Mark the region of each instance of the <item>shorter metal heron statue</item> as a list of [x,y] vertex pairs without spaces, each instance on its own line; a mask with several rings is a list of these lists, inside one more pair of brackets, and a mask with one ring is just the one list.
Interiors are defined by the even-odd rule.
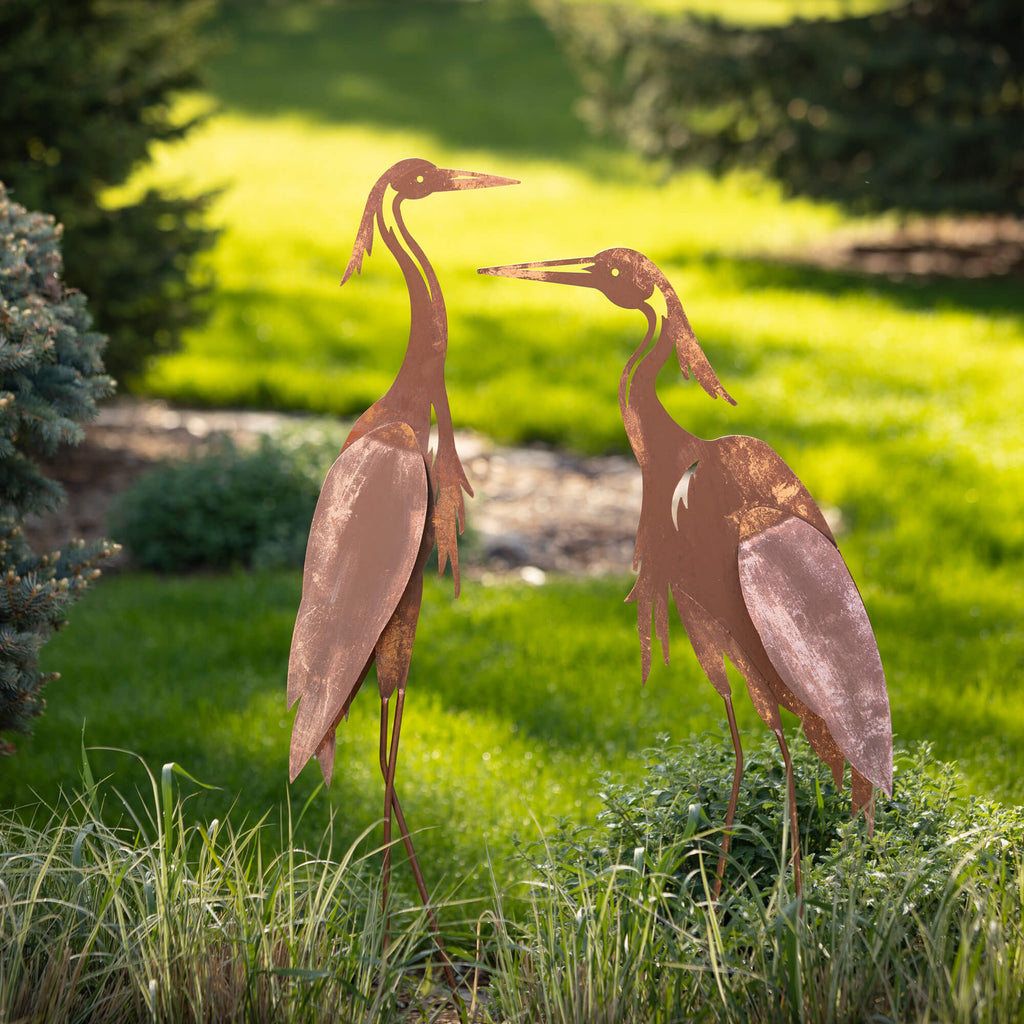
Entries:
[[[401,204],[436,193],[517,184],[513,179],[441,168],[423,159],[408,159],[389,168],[372,187],[342,284],[359,270],[377,232],[400,266],[410,295],[411,321],[408,348],[393,385],[356,422],[325,480],[312,522],[306,553],[302,596],[293,633],[287,680],[288,707],[298,704],[291,737],[290,776],[293,781],[312,755],[317,757],[325,782],[330,783],[335,755],[335,734],[371,667],[375,663],[380,700],[379,761],[385,785],[382,901],[387,915],[392,819],[397,823],[423,903],[437,932],[426,888],[394,784],[406,686],[422,597],[424,566],[437,540],[439,573],[451,562],[456,595],[459,587],[457,538],[464,521],[462,492],[472,493],[456,450],[444,376],[447,341],[446,309],[436,274],[402,219]],[[438,438],[436,454],[429,449],[431,409],[437,418]],[[396,696],[393,722],[389,725],[389,701]],[[445,956],[446,974],[454,988],[454,975]]]
[[651,665],[652,628],[669,663],[669,598],[670,594],[701,666],[725,704],[735,755],[735,770],[713,896],[719,897],[743,770],[743,756],[725,663],[726,657],[741,671],[754,706],[777,740],[786,766],[797,894],[802,890],[793,765],[783,732],[780,707],[798,715],[810,744],[841,788],[845,761],[850,761],[853,814],[862,810],[873,827],[873,786],[892,794],[892,747],[889,702],[880,657],[864,605],[823,515],[797,476],[765,442],[743,435],[704,440],[684,430],[667,412],[656,394],[657,373],[674,355],[685,378],[692,374],[707,393],[734,404],[702,351],[673,288],[652,260],[633,250],[614,247],[591,257],[485,268],[480,273],[597,288],[618,306],[642,312],[648,331],[620,374],[619,399],[625,430],[642,472],[643,495],[633,564],[639,576],[627,600],[637,602],[643,681]]

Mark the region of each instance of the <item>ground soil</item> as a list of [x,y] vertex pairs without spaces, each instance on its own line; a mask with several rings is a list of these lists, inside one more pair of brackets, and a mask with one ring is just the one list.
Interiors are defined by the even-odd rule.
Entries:
[[[472,434],[459,434],[457,445],[476,495],[466,503],[472,532],[463,557],[467,575],[514,574],[539,584],[547,573],[594,574],[630,571],[641,490],[638,470],[632,457],[584,458],[545,447],[504,448]],[[69,500],[59,513],[28,523],[26,531],[38,550],[56,549],[70,537],[98,538],[110,535],[108,516],[112,500],[138,476],[166,460],[186,457],[202,450],[217,433],[227,433],[240,443],[252,442],[260,433],[277,431],[290,417],[278,414],[223,410],[188,410],[160,402],[120,398],[104,405],[81,445],[61,452],[47,467],[49,475],[63,483]],[[1015,218],[934,219],[909,222],[894,233],[855,231],[800,257],[802,262],[892,279],[1010,277],[1024,279],[1024,221]]]
[[1024,281],[1024,220],[1008,216],[912,218],[895,231],[879,228],[853,228],[800,255],[802,262],[897,280],[929,278],[1016,278]]

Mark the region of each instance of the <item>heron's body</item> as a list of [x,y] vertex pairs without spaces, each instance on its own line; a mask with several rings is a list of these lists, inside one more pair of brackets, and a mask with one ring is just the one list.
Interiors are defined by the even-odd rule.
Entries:
[[[821,603],[832,585],[848,591],[852,584],[840,570],[840,560],[829,525],[808,491],[784,461],[764,441],[736,435],[706,441],[687,432],[670,420],[652,433],[642,430],[650,412],[668,417],[651,391],[635,395],[623,418],[633,424],[629,436],[642,471],[643,497],[635,554],[638,579],[629,599],[637,602],[644,679],[649,671],[653,633],[662,643],[666,664],[669,652],[669,594],[672,598],[700,665],[724,701],[731,702],[731,691],[725,668],[726,657],[741,671],[757,713],[774,732],[781,732],[780,707],[797,715],[810,742],[841,786],[846,755],[836,742],[834,730],[851,737],[845,746],[853,768],[853,805],[859,809],[871,796],[870,775],[885,788],[891,784],[891,752],[883,730],[878,742],[865,742],[881,712],[887,725],[888,707],[879,707],[877,686],[872,691],[873,700],[849,705],[822,691],[820,676],[826,670],[818,651],[810,681],[779,674],[780,644],[769,640],[771,653],[750,611],[753,583],[745,587],[740,568],[754,556],[756,540],[771,528],[791,536],[793,544],[783,544],[784,572],[791,572],[802,550],[809,546],[826,576],[805,599]],[[881,677],[881,663],[871,666],[871,680]],[[845,726],[842,718],[852,715],[860,720]]]
[[[374,226],[402,270],[410,300],[410,337],[404,360],[390,389],[357,419],[327,480],[310,530],[303,594],[293,639],[288,691],[289,707],[302,697],[293,727],[290,767],[293,780],[314,752],[328,784],[332,773],[336,727],[347,711],[370,667],[376,660],[379,694],[385,700],[405,686],[422,596],[423,568],[439,533],[444,538],[439,557],[440,571],[450,559],[458,591],[457,537],[463,522],[462,490],[472,493],[457,454],[444,377],[447,337],[446,309],[435,271],[405,226],[401,213],[402,192],[397,192],[391,208],[395,227],[385,224],[383,188],[379,198],[372,195],[345,279],[361,266],[362,251],[369,251]],[[361,485],[336,494],[332,480],[388,479],[394,472],[397,451],[405,451],[403,485],[372,501],[362,494]],[[347,642],[338,635],[339,626],[357,621],[342,601],[388,613],[376,636],[372,626],[358,631],[358,642]],[[318,566],[345,550],[359,550],[367,556],[360,572]],[[381,514],[399,507],[412,531],[381,528]],[[341,506],[351,530],[344,538],[323,519]],[[332,651],[330,672],[311,671],[311,652]],[[429,449],[432,408],[437,411],[439,443],[436,461]],[[389,434],[383,450],[377,430],[386,426],[406,428]]]

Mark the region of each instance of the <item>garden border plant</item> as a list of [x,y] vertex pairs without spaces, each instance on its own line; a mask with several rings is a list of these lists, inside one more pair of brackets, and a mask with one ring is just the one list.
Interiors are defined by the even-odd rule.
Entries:
[[137,479],[116,501],[111,516],[113,533],[124,543],[137,567],[167,573],[195,569],[223,569],[238,565],[264,568],[286,565],[301,566],[311,520],[323,478],[339,447],[328,430],[293,432],[279,439],[262,434],[254,447],[237,446],[229,435],[218,435],[203,453],[156,468]]
[[[934,763],[926,745],[899,755],[898,797],[881,807],[873,841],[840,802],[822,790],[822,832],[834,836],[825,855],[806,858],[806,904],[800,919],[786,877],[746,866],[741,855],[729,866],[738,880],[719,908],[708,899],[717,849],[715,830],[696,827],[685,785],[676,801],[663,799],[665,782],[699,778],[700,793],[714,800],[731,785],[731,763],[705,764],[719,745],[708,741],[651,751],[649,777],[632,786],[605,779],[608,809],[594,825],[570,824],[524,853],[521,880],[471,904],[448,902],[443,912],[450,949],[458,949],[470,988],[463,1019],[522,1022],[537,1020],[661,1024],[682,1021],[861,1021],[868,1019],[1016,1022],[1024,1010],[1024,811],[955,798],[953,767]],[[427,920],[419,908],[397,908],[385,962],[375,850],[363,848],[374,824],[339,859],[331,858],[329,832],[316,850],[290,842],[304,809],[293,819],[290,804],[281,823],[192,822],[184,787],[199,785],[176,763],[145,770],[146,810],[120,800],[117,778],[97,782],[83,749],[82,791],[28,825],[0,814],[0,1016],[50,1021],[216,1020],[431,1019],[441,1004],[440,972],[427,969],[432,947]],[[768,863],[782,854],[786,817],[779,806],[741,836]],[[802,741],[793,747],[804,799],[818,803],[817,760]],[[748,773],[754,792],[773,785],[768,743],[752,756]],[[653,821],[646,844],[630,850],[619,823]],[[279,855],[265,856],[261,833],[279,828]],[[105,823],[119,806],[124,814],[119,826]]]

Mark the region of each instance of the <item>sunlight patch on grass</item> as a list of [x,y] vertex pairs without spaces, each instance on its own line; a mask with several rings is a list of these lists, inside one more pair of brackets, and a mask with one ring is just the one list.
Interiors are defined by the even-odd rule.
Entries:
[[[446,151],[412,133],[369,132],[355,127],[317,127],[292,116],[258,120],[225,113],[184,147],[168,147],[143,181],[172,180],[191,168],[196,186],[229,185],[214,213],[226,232],[210,260],[221,286],[212,321],[189,337],[186,352],[159,360],[141,383],[151,393],[196,404],[235,403],[268,395],[274,404],[348,413],[367,392],[360,383],[339,389],[333,406],[317,396],[316,374],[349,376],[371,368],[382,377],[395,373],[408,333],[408,308],[403,280],[381,243],[344,291],[338,288],[369,187],[380,170],[404,156],[423,152],[439,163],[521,176],[520,186],[468,195],[439,195],[408,207],[407,222],[424,244],[445,288],[453,347],[450,372],[459,380],[458,346],[474,351],[488,346],[488,325],[511,309],[535,307],[546,315],[530,343],[564,362],[565,386],[587,392],[572,376],[589,329],[610,315],[603,304],[551,292],[532,299],[530,286],[517,282],[504,300],[501,285],[477,277],[476,267],[526,259],[591,254],[612,244],[630,244],[654,253],[665,250],[675,259],[778,247],[783,241],[821,235],[836,223],[836,212],[802,203],[782,214],[777,191],[748,176],[715,183],[700,175],[685,175],[660,188],[637,162],[628,181],[605,180],[554,162],[510,160],[495,154]],[[564,304],[581,312],[571,329],[559,333],[557,309]],[[522,390],[501,371],[493,382],[519,403]],[[303,375],[303,366],[312,370],[299,385],[283,378]],[[241,381],[232,369],[231,361],[246,367]],[[600,359],[614,382],[614,361]],[[469,420],[465,425],[487,430],[491,424]],[[552,408],[562,400],[557,392],[546,401]],[[304,381],[311,382],[313,394],[304,398]]]
[[[632,0],[636,7],[658,13],[673,16],[688,14],[722,19],[735,24],[750,25],[769,25],[782,24],[796,18],[812,19],[821,18],[835,19],[866,14],[892,6],[892,0],[733,0],[726,6],[718,0]],[[568,3],[620,3],[620,0],[562,0]]]

